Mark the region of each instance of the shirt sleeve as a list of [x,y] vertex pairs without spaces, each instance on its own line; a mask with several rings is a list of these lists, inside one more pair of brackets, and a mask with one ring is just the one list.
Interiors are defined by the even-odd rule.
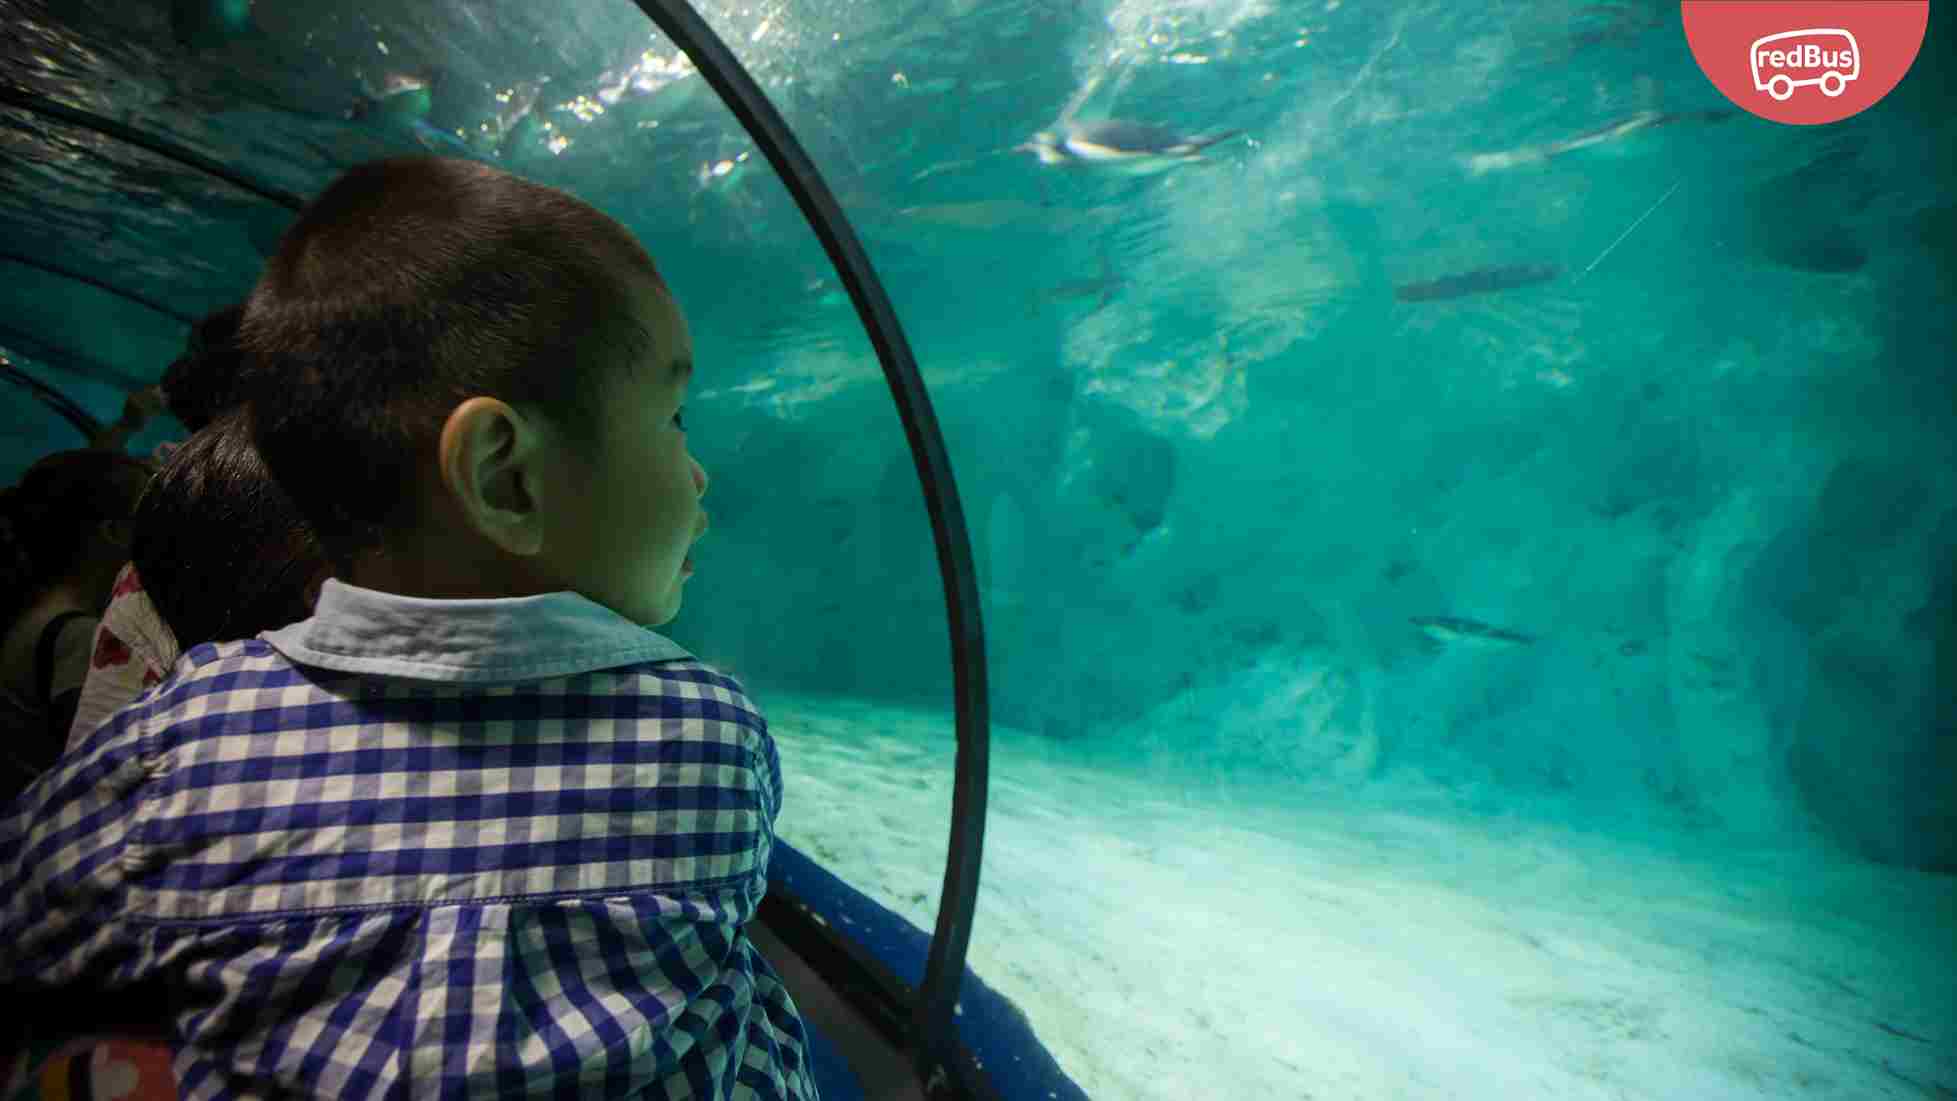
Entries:
[[59,986],[86,980],[92,984],[117,985],[140,977],[120,910],[129,874],[136,862],[135,826],[148,772],[138,746],[141,723],[125,720],[90,741],[87,753],[66,755],[0,814],[0,985]]
[[106,616],[97,629],[87,675],[82,685],[73,721],[68,730],[66,744],[67,752],[72,753],[80,749],[85,739],[119,710],[137,699],[153,680],[150,676],[148,667],[117,632],[113,619]]
[[761,786],[765,829],[771,838],[782,806],[783,797],[781,768],[778,747],[769,730],[765,717],[756,710],[754,728],[758,744],[757,751],[759,758],[758,779]]
[[133,563],[128,565],[118,574],[109,605],[95,633],[88,671],[67,737],[68,752],[78,751],[86,737],[166,676],[178,655],[174,636],[155,611]]

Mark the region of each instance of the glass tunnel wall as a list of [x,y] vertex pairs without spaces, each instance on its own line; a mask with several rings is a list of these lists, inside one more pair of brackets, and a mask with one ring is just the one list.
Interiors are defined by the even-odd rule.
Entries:
[[[995,783],[972,968],[1011,996],[1094,1096],[1288,1096],[1313,1081],[1355,1096],[1446,1096],[1441,1081],[1526,1095],[1688,1095],[1712,1081],[1782,1097],[1800,1074],[1866,1090],[1957,1080],[1952,993],[1922,985],[1952,964],[1957,773],[1957,438],[1950,30],[1937,20],[1909,79],[1872,111],[1831,127],[1776,127],[1731,110],[1690,63],[1672,5],[1568,2],[1502,8],[1440,3],[783,4],[701,9],[795,128],[864,239],[930,385],[978,555],[991,664]],[[35,69],[24,84],[147,126],[303,195],[362,158],[423,150],[485,158],[598,203],[644,239],[692,321],[700,369],[687,415],[714,522],[673,638],[744,679],[780,737],[788,779],[782,836],[928,929],[941,875],[952,744],[943,595],[912,461],[856,315],[785,190],[695,71],[627,2],[370,5],[319,15],[259,6],[249,28],[171,24],[165,6],[106,5],[23,23],[49,56],[74,60],[78,25],[99,67]],[[7,250],[43,250],[194,314],[242,294],[284,216],[269,204],[85,133],[8,114]],[[109,421],[127,384],[156,377],[181,339],[169,321],[96,292],[8,268],[5,323],[48,349],[0,345]],[[1153,175],[1045,164],[1013,150],[1068,110],[1244,135]],[[36,407],[7,421],[13,469],[68,431]],[[1850,1021],[1860,1037],[1815,1044],[1813,1020]],[[1780,961],[1770,979],[1728,969],[1750,951]],[[1646,921],[1634,952],[1600,932]]]
[[[705,660],[736,675],[775,712],[801,692],[867,697],[876,688],[949,713],[944,600],[914,465],[873,352],[813,234],[746,134],[682,54],[630,3],[584,3],[540,13],[436,5],[317,15],[262,7],[240,24],[213,8],[197,28],[170,27],[169,8],[75,12],[72,22],[27,20],[44,45],[70,54],[123,42],[125,69],[60,71],[23,82],[33,91],[174,141],[272,188],[308,196],[347,166],[380,156],[429,153],[480,158],[580,196],[629,226],[649,249],[691,322],[698,367],[688,406],[689,447],[710,474],[713,532],[698,550],[688,612],[667,630]],[[43,172],[67,186],[15,188],[6,248],[44,256],[195,316],[242,296],[292,214],[275,203],[87,128],[11,111],[22,173]],[[125,391],[154,380],[183,346],[182,325],[89,287],[24,268],[3,292],[20,339],[0,341],[27,374],[53,384],[104,423],[115,420]],[[931,928],[945,855],[946,821],[907,822],[893,839],[916,872],[857,886]],[[72,429],[24,392],[9,395],[12,470],[48,450],[79,444]],[[773,52],[748,60],[773,95],[793,98],[841,77],[843,61],[798,75],[788,45],[807,38],[778,29]],[[906,786],[949,788],[954,746],[947,736],[880,752]],[[857,830],[866,790],[848,798],[811,791],[784,810],[784,835],[815,808]],[[874,734],[830,706],[810,722],[874,741]],[[790,117],[818,157],[837,136]],[[160,423],[130,443],[139,452],[182,432]],[[766,39],[765,28],[715,23],[751,46]],[[833,861],[830,842],[814,838],[810,855]],[[173,54],[196,65],[160,65]]]

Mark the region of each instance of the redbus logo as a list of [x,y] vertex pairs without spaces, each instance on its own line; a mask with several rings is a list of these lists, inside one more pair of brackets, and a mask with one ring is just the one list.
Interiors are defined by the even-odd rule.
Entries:
[[1713,84],[1734,104],[1758,116],[1782,123],[1809,125],[1838,121],[1873,106],[1901,81],[1917,57],[1927,26],[1928,0],[1680,0],[1683,26],[1692,54]]
[[1788,100],[1798,87],[1817,86],[1825,96],[1840,97],[1848,83],[1860,76],[1860,52],[1853,33],[1839,28],[1815,28],[1768,35],[1755,41],[1750,51],[1753,86],[1780,101]]

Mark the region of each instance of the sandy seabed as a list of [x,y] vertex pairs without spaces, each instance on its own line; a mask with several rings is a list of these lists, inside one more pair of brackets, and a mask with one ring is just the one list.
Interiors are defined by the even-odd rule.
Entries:
[[[969,966],[1022,1009],[1064,1069],[1097,1101],[1132,1099],[1695,1099],[1957,1099],[1957,879],[1788,854],[1713,848],[1686,835],[1621,839],[1545,823],[1458,816],[1382,783],[1362,802],[1303,793],[1294,800],[1223,798],[1089,761],[1084,754],[1006,729],[995,730],[986,853]],[[764,699],[786,774],[779,834],[923,929],[932,928],[943,863],[954,743],[949,718],[842,700]]]

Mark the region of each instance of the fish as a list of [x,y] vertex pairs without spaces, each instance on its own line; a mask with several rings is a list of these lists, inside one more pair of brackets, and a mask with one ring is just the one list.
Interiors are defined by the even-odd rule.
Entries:
[[1447,616],[1413,617],[1409,620],[1428,637],[1438,643],[1476,649],[1511,649],[1534,644],[1538,640],[1533,637],[1466,618]]
[[1029,313],[1037,313],[1041,305],[1091,298],[1097,302],[1090,314],[1108,305],[1116,292],[1125,286],[1126,280],[1116,274],[1106,253],[1100,256],[1100,273],[1095,277],[1071,281],[1037,292],[1030,303]]
[[1507,290],[1553,280],[1561,274],[1560,266],[1553,264],[1522,264],[1477,269],[1429,281],[1401,284],[1395,288],[1395,299],[1402,302],[1436,301]]
[[1724,108],[1676,112],[1642,111],[1567,138],[1539,145],[1527,145],[1504,151],[1471,155],[1465,160],[1469,175],[1477,176],[1526,164],[1540,163],[1568,153],[1588,148],[1610,145],[1647,129],[1685,122],[1718,122],[1734,116],[1738,113]]
[[1871,256],[1867,247],[1843,220],[1868,209],[1880,193],[1879,176],[1858,160],[1866,148],[1866,139],[1850,137],[1832,143],[1800,167],[1769,179],[1749,189],[1745,237],[1750,252],[1776,266],[1819,274],[1849,274],[1863,269]]
[[1847,274],[1862,270],[1869,257],[1868,251],[1843,226],[1835,225],[1825,228],[1806,238],[1786,239],[1767,236],[1761,251],[1766,258],[1783,267],[1820,274]]
[[1770,179],[1753,189],[1753,196],[1770,202],[1796,196],[1818,199],[1840,210],[1845,205],[1850,211],[1863,209],[1878,191],[1873,175],[1857,163],[1869,144],[1866,138],[1856,135],[1833,142],[1798,168]]
[[1150,175],[1199,160],[1206,149],[1244,133],[1238,129],[1207,135],[1189,135],[1158,125],[1109,119],[1083,122],[1069,120],[1059,124],[1057,129],[1041,131],[1013,150],[1033,154],[1042,165],[1092,166],[1123,175]]
[[1642,35],[1663,25],[1663,18],[1630,4],[1603,4],[1595,6],[1579,15],[1589,23],[1563,37],[1561,54],[1563,58],[1573,57],[1599,47],[1631,45]]
[[[980,164],[984,157],[970,157],[939,162],[935,163],[912,175],[910,182],[916,183],[947,172],[966,169]],[[1000,153],[1017,151],[1015,148],[1005,150],[996,150],[986,156],[996,155]]]
[[1049,208],[1023,200],[977,200],[919,205],[897,209],[896,214],[911,221],[974,231],[988,231],[1017,223],[1050,221],[1053,211]]

